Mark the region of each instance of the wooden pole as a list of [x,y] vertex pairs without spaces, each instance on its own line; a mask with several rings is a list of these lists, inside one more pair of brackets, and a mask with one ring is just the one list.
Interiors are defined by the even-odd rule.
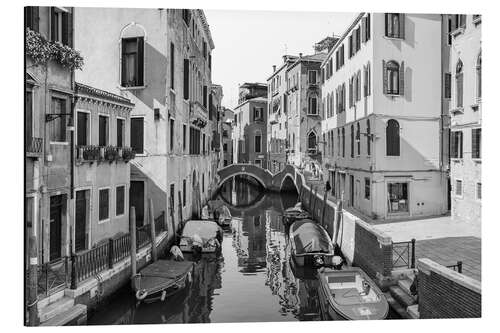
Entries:
[[137,270],[136,253],[136,220],[135,207],[131,206],[133,207],[130,207],[129,221],[130,235],[130,245],[131,267],[131,273],[132,279],[136,274]]
[[327,191],[325,191],[323,199],[323,206],[321,220],[321,224],[324,228],[325,210],[326,212],[327,200],[327,195],[328,195]]
[[150,228],[151,248],[152,260],[154,263],[157,259],[156,236],[155,233],[156,232],[155,227],[154,211],[153,206],[153,201],[151,197],[149,200],[149,212]]
[[334,236],[334,248],[337,244],[337,240],[339,231],[340,223],[342,217],[343,201],[344,193],[342,190],[341,195],[341,197],[338,203],[336,212],[335,217]]
[[30,228],[29,245],[29,277],[27,306],[28,310],[28,322],[29,326],[39,326],[38,305],[37,307],[38,299],[37,295],[38,277],[37,269],[38,267],[38,260],[37,239],[34,233],[34,226]]
[[[316,209],[318,199],[317,201],[317,198],[318,186],[316,186],[314,192],[314,204],[312,212],[313,216],[314,217]],[[319,215],[317,218],[319,219]]]

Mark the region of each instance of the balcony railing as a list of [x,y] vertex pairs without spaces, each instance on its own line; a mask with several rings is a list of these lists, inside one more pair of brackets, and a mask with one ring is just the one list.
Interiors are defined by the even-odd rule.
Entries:
[[26,151],[27,155],[32,156],[38,156],[42,154],[43,150],[43,138],[32,137],[26,139]]

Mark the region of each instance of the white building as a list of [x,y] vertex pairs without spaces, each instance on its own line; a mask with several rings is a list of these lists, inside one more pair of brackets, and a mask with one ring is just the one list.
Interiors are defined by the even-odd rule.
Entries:
[[443,73],[442,58],[445,54],[442,47],[446,40],[446,34],[442,27],[442,16],[430,14],[408,14],[360,13],[335,45],[322,65],[322,95],[325,118],[322,122],[322,136],[325,143],[323,166],[337,198],[344,191],[344,202],[356,211],[374,219],[390,219],[437,215],[447,212],[447,177],[445,155],[446,132],[443,120],[442,101],[442,83]]
[[452,215],[454,219],[465,221],[472,224],[480,225],[481,213],[481,131],[482,122],[481,91],[481,15],[450,15],[451,31],[450,41],[452,45],[451,50],[449,80],[451,84],[451,101],[450,105],[451,121],[451,168],[452,190]]

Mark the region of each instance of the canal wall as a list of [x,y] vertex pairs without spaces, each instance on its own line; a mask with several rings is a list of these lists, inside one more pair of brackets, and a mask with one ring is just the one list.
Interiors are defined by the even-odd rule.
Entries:
[[[338,238],[338,244],[348,264],[357,266],[363,269],[369,276],[377,281],[381,287],[385,287],[389,284],[393,268],[392,240],[389,236],[382,232],[375,229],[367,223],[361,220],[352,214],[344,210],[342,213],[342,221],[339,227]],[[334,219],[337,205],[331,201],[326,200],[314,191],[301,180],[300,199],[304,208],[313,216],[314,220],[321,224],[328,232],[332,238],[335,231]]]
[[429,259],[420,259],[417,261],[418,275],[418,296],[419,298],[418,307],[420,318],[481,318],[481,284],[480,282],[439,264]]
[[[89,312],[95,309],[97,305],[105,300],[119,289],[130,283],[131,271],[130,269],[131,261],[130,257],[127,258],[114,265],[112,269],[106,270],[83,282],[75,289],[65,289],[65,295],[74,299],[76,304],[82,304],[87,305],[87,311]],[[160,256],[173,244],[173,237],[169,237],[168,232],[163,232],[156,237],[156,242],[157,252]],[[137,269],[138,271],[151,262],[151,246],[147,246],[137,251]]]

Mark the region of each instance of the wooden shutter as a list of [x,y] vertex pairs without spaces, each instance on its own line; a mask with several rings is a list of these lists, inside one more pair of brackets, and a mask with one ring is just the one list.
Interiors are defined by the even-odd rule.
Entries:
[[136,67],[137,73],[137,80],[136,84],[139,86],[143,86],[144,84],[144,39],[143,37],[139,37],[138,39],[137,37],[137,51],[138,49],[137,58],[137,69]]
[[126,75],[127,77],[126,64],[126,55],[125,57],[126,51],[126,45],[127,41],[126,39],[122,39],[121,42],[121,86],[123,87],[127,86]]
[[189,98],[189,59],[184,59],[183,72],[184,72],[183,77],[183,98],[186,100],[190,99]]
[[389,14],[387,13],[385,13],[385,35],[387,38],[388,34],[389,18]]
[[137,154],[142,154],[144,150],[143,148],[144,130],[143,122],[143,118],[132,118],[131,121],[131,129],[130,136],[131,146]]
[[472,129],[472,158],[477,158],[477,129]]
[[405,87],[404,82],[405,84],[404,73],[404,61],[402,61],[399,68],[399,95],[404,96]]
[[370,40],[371,29],[370,14],[369,12],[366,18],[366,41]]
[[71,46],[70,43],[71,38],[70,37],[70,22],[69,24],[71,14],[67,12],[63,12],[61,13],[62,17],[62,28],[61,26],[62,32],[62,40],[61,42],[65,45]]
[[400,34],[400,36],[399,37],[403,39],[405,38],[405,14],[401,13],[399,14]]
[[55,41],[56,39],[57,32],[56,30],[56,26],[55,22],[57,21],[56,12],[54,7],[50,7],[50,23],[51,33],[50,40]]
[[[387,94],[388,87],[388,83],[387,72],[386,64],[385,60],[382,60],[383,72],[382,70],[383,84],[383,93],[386,94]],[[386,17],[387,19],[387,15],[386,13]]]
[[459,139],[458,141],[459,147],[458,147],[459,149],[459,158],[463,158],[463,132],[462,131],[458,132],[458,134]]
[[452,132],[451,135],[451,143],[450,152],[451,158],[456,158],[458,157],[457,150],[457,132]]
[[363,17],[362,20],[361,27],[362,37],[362,41],[365,42],[366,42],[366,17]]

